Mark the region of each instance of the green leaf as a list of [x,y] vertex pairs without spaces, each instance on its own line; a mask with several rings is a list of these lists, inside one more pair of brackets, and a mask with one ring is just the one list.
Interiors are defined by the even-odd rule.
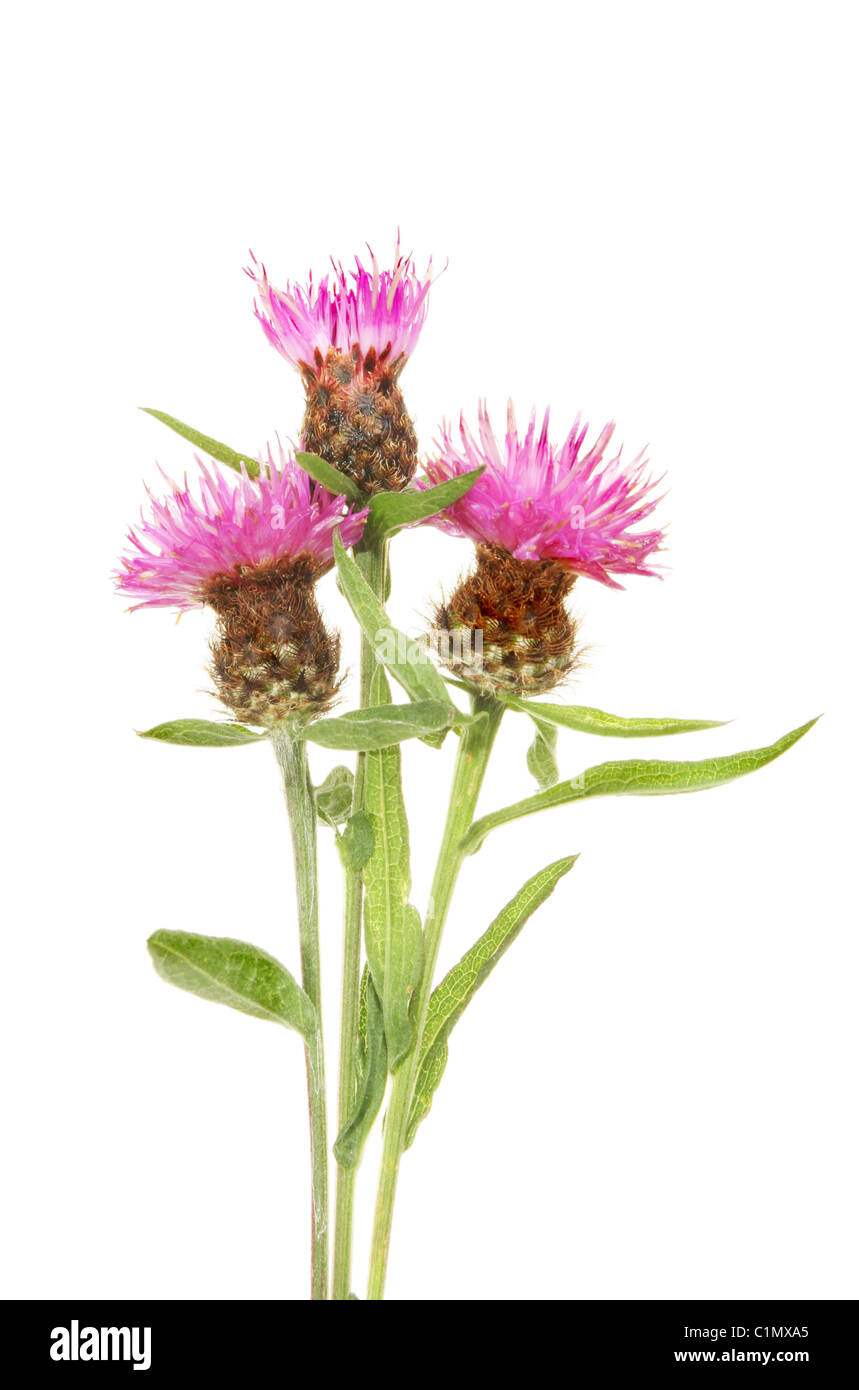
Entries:
[[474,853],[480,848],[487,834],[497,826],[554,806],[605,795],[658,795],[686,793],[716,787],[762,768],[788,750],[816,723],[814,719],[786,735],[771,746],[730,755],[692,762],[675,762],[652,760],[609,761],[587,770],[578,777],[490,814],[475,822],[461,843],[465,853]]
[[339,717],[320,720],[301,729],[300,737],[331,749],[365,751],[386,747],[412,737],[419,737],[450,728],[458,714],[448,702],[426,700],[406,705],[390,705],[377,708],[369,707],[349,712]]
[[323,822],[332,827],[340,825],[348,818],[352,807],[354,779],[350,769],[342,765],[334,768],[319,786],[314,789],[314,796],[318,815]]
[[556,758],[557,732],[556,726],[534,719],[535,729],[535,736],[527,754],[527,766],[542,790],[546,790],[557,783],[559,779],[559,772]]
[[410,1146],[420,1123],[429,1111],[447,1061],[447,1044],[451,1031],[472,998],[533,913],[552,893],[557,883],[572,867],[578,856],[572,855],[552,863],[534,875],[505,907],[488,929],[445,977],[431,995],[422,1042],[415,1086],[409,1118],[406,1147]]
[[300,467],[334,496],[345,496],[349,502],[367,502],[356,481],[314,453],[299,452],[294,456]]
[[[364,867],[364,921],[367,956],[375,987],[381,1001],[391,1070],[395,1069],[412,1048],[412,1025],[409,1018],[409,1002],[421,976],[423,949],[420,915],[408,901],[411,886],[408,826],[401,788],[401,752],[397,745],[365,753],[364,807],[370,819],[374,839],[373,850]],[[390,698],[384,671],[377,666],[372,678],[371,699],[374,704],[385,704]]]
[[358,872],[362,869],[373,850],[374,840],[372,824],[367,814],[363,811],[359,810],[347,820],[343,832],[337,836],[337,845],[344,867],[349,871]]
[[[348,556],[342,544],[339,530],[333,532],[334,550],[342,590],[378,660],[384,664],[413,701],[437,701],[448,705],[454,712],[453,719],[459,719],[459,713],[449,700],[445,683],[429,658],[426,650],[392,626],[385,610],[364,577],[358,564]],[[439,747],[445,733],[425,735],[424,741]]]
[[346,1167],[357,1167],[365,1143],[382,1103],[386,1086],[388,1068],[382,1009],[369,970],[365,967],[361,983],[361,997],[359,1021],[358,1082],[355,1106],[349,1118],[341,1130],[334,1145],[334,1156],[339,1165]]
[[163,929],[155,932],[146,943],[158,974],[169,983],[205,999],[224,1004],[250,1015],[296,1030],[309,1038],[316,1029],[316,1014],[312,1002],[285,967],[262,949],[244,942]]
[[535,719],[583,732],[604,736],[629,738],[663,736],[721,727],[728,721],[692,720],[665,718],[626,718],[613,715],[597,709],[581,706],[567,706],[526,700],[510,695],[500,696],[512,708],[528,713]]
[[240,724],[219,723],[197,719],[181,719],[160,724],[146,731],[138,731],[138,737],[187,746],[227,747],[259,742],[267,738],[267,734],[255,732]]
[[202,450],[212,458],[240,472],[243,464],[251,479],[259,475],[260,463],[249,455],[235,451],[230,447],[186,425],[174,417],[155,409],[145,407],[141,409]]
[[455,503],[471,489],[485,469],[481,466],[448,481],[422,490],[408,489],[398,492],[379,492],[370,500],[370,514],[363,534],[362,546],[372,548],[405,526],[437,514]]

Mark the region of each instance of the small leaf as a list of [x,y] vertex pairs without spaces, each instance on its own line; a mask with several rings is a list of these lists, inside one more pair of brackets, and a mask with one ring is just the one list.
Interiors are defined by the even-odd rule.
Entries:
[[351,503],[367,501],[357,483],[350,477],[314,453],[306,452],[298,452],[295,456],[296,461],[302,469],[334,496],[345,496]]
[[295,1029],[308,1038],[316,1029],[316,1012],[310,999],[283,965],[263,950],[245,942],[162,929],[152,934],[147,944],[157,972],[167,982],[207,1000],[224,1004],[250,1015]]
[[535,736],[527,754],[527,766],[542,790],[546,790],[557,783],[559,779],[559,772],[556,757],[557,735],[557,727],[551,724],[546,724],[534,718]]
[[391,705],[378,708],[369,707],[349,712],[339,717],[320,720],[303,728],[299,736],[330,749],[366,751],[390,746],[412,737],[423,737],[427,734],[451,728],[457,713],[449,703],[437,701],[421,701],[407,705]]
[[340,825],[348,818],[352,807],[354,779],[350,769],[342,765],[334,768],[314,791],[317,813],[322,821],[333,828]]
[[145,407],[141,409],[196,446],[212,458],[240,472],[243,464],[250,478],[258,476],[260,469],[260,463],[249,455],[235,451],[230,447],[198,431],[167,414],[158,410]]
[[608,762],[589,769],[579,776],[487,816],[475,822],[461,843],[464,853],[474,853],[480,848],[487,834],[497,826],[554,806],[605,795],[658,795],[687,793],[716,787],[762,768],[788,750],[816,723],[816,718],[784,736],[771,746],[730,755],[692,762],[675,762],[652,760],[637,760]]
[[[375,986],[381,1001],[390,1065],[392,1072],[412,1048],[413,1032],[408,1006],[421,975],[423,947],[420,917],[408,900],[411,886],[408,825],[401,787],[401,753],[398,745],[365,753],[364,807],[370,819],[374,839],[373,850],[364,867],[364,926],[367,957]],[[390,699],[384,669],[377,667],[372,678],[371,701],[381,705]]]
[[422,490],[408,489],[402,491],[377,493],[370,502],[370,513],[362,539],[363,547],[373,547],[405,526],[437,514],[455,503],[471,489],[485,469],[481,466],[448,481]]
[[583,732],[604,736],[629,738],[663,736],[721,727],[728,721],[692,720],[665,718],[625,718],[584,706],[567,706],[526,700],[510,695],[501,695],[505,702],[511,707],[530,714],[535,719]]
[[377,657],[387,668],[413,701],[437,701],[450,706],[444,682],[423,648],[393,627],[383,607],[364,578],[357,564],[347,555],[337,530],[333,534],[335,556],[343,592]]
[[337,838],[337,846],[343,864],[347,871],[360,872],[373,851],[374,839],[372,824],[367,813],[359,810],[347,820],[343,831]]
[[365,1143],[382,1103],[387,1081],[387,1052],[384,1032],[382,1008],[368,970],[365,966],[361,984],[361,1000],[359,1024],[358,1085],[355,1106],[348,1120],[341,1130],[334,1145],[334,1155],[339,1165],[352,1168],[358,1164]]
[[429,1110],[446,1065],[448,1039],[455,1024],[472,998],[533,913],[552,893],[557,883],[572,867],[578,857],[574,855],[558,860],[535,874],[506,906],[479,940],[444,978],[431,995],[421,1046],[420,1057],[408,1126],[406,1148],[412,1143],[418,1126]]
[[267,734],[255,732],[240,724],[211,722],[199,719],[181,719],[160,724],[147,731],[138,731],[138,737],[187,746],[227,747],[259,742],[267,738]]

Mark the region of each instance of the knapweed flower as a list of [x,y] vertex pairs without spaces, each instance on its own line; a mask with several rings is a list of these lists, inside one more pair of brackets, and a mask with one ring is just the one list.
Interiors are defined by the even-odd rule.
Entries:
[[[477,565],[436,613],[437,627],[453,635],[456,657],[451,663],[457,674],[486,692],[499,688],[531,694],[552,689],[575,665],[575,625],[564,604],[578,575],[584,575],[618,588],[617,574],[654,574],[648,562],[664,538],[660,529],[634,530],[658,505],[642,454],[626,467],[619,453],[606,457],[615,426],[607,425],[589,447],[585,443],[588,427],[577,419],[562,446],[550,444],[548,411],[538,432],[535,414],[521,439],[511,404],[503,444],[496,439],[485,406],[480,408],[477,440],[461,418],[459,442],[445,426],[435,455],[426,465],[427,481],[435,485],[482,465],[486,471],[463,499],[430,520],[433,525],[476,542]],[[483,651],[473,635],[480,630]]]
[[270,449],[257,478],[226,473],[198,458],[200,474],[196,494],[186,481],[162,501],[150,495],[150,510],[128,534],[129,548],[116,575],[119,590],[137,601],[132,607],[174,607],[182,611],[207,604],[219,617],[210,670],[220,699],[241,720],[269,726],[289,717],[315,717],[329,706],[338,688],[339,638],[326,630],[317,605],[314,584],[333,565],[333,532],[339,525],[345,546],[359,541],[366,513],[346,510],[344,497],[334,497],[317,485],[278,447],[277,461]]
[[417,464],[417,439],[397,381],[418,339],[425,318],[432,277],[431,263],[422,279],[416,274],[411,257],[400,256],[398,243],[394,269],[380,271],[373,252],[369,269],[356,257],[355,270],[348,273],[335,262],[332,275],[315,284],[311,275],[306,286],[287,284],[282,290],[271,286],[264,267],[255,262],[247,269],[258,290],[255,312],[270,343],[301,373],[306,393],[303,446],[353,478],[367,495],[382,490],[400,490],[411,480]]

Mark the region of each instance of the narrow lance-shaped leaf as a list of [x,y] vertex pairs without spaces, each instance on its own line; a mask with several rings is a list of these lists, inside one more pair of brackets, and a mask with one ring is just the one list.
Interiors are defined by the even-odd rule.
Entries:
[[293,1029],[308,1037],[314,1033],[316,1025],[315,1009],[310,999],[285,967],[266,952],[248,943],[226,938],[209,937],[185,932],[162,929],[154,933],[147,943],[156,971],[167,982],[202,998],[223,1004],[255,1017]]
[[301,451],[295,454],[296,461],[302,469],[334,496],[344,496],[352,503],[366,501],[357,483],[350,477],[315,454]]
[[300,737],[330,749],[364,751],[386,747],[412,737],[420,738],[432,733],[451,728],[457,713],[449,703],[438,701],[421,701],[406,705],[391,705],[375,708],[369,707],[349,712],[339,717],[319,720],[302,729]]
[[332,769],[320,785],[314,789],[314,796],[318,814],[321,820],[328,825],[335,828],[347,819],[351,811],[353,797],[354,777],[350,769],[341,765]]
[[498,826],[545,809],[594,797],[610,795],[661,795],[686,793],[717,787],[762,768],[788,750],[814,725],[815,719],[794,730],[769,747],[693,762],[676,762],[652,760],[636,760],[607,762],[587,770],[575,779],[562,781],[556,786],[484,817],[475,823],[462,841],[463,851],[472,853],[479,849],[488,833]]
[[355,563],[345,552],[338,530],[334,530],[334,552],[343,591],[366,637],[376,654],[413,701],[438,701],[450,706],[445,684],[423,648],[393,627],[383,606],[376,597]]
[[[411,885],[408,828],[401,784],[401,755],[398,745],[366,753],[364,807],[373,828],[373,851],[363,868],[365,941],[369,966],[382,1006],[390,1068],[394,1071],[412,1046],[412,1026],[408,1015],[411,997],[420,980],[423,949],[420,916],[408,900]],[[383,704],[390,698],[384,671],[379,667],[375,668],[370,695],[374,704]]]
[[641,718],[627,718],[613,715],[597,709],[581,706],[569,706],[525,700],[513,695],[501,695],[510,707],[524,712],[541,721],[601,736],[631,738],[663,736],[722,727],[726,721],[698,720],[649,717]]
[[186,746],[209,747],[229,747],[259,742],[268,736],[264,733],[258,733],[240,724],[230,723],[220,723],[191,718],[165,722],[145,731],[138,731],[138,737]]
[[387,1054],[381,1004],[366,966],[361,983],[361,999],[360,1003],[357,1092],[353,1111],[337,1138],[334,1147],[335,1158],[340,1166],[351,1167],[358,1165],[365,1143],[382,1103],[387,1081]]
[[542,791],[556,784],[559,779],[559,771],[556,758],[557,734],[557,727],[534,718],[535,736],[527,754],[527,765]]
[[370,501],[370,513],[361,543],[367,547],[374,546],[403,527],[437,514],[461,499],[474,485],[485,469],[481,466],[450,480],[422,490],[408,489],[398,492],[379,492]]
[[406,1147],[412,1143],[418,1126],[428,1112],[445,1068],[448,1052],[447,1043],[452,1029],[468,1004],[533,913],[551,894],[560,878],[572,868],[578,856],[572,855],[550,864],[532,877],[506,906],[483,935],[441,982],[431,996],[423,1035],[415,1088],[409,1118]]
[[257,477],[260,471],[260,463],[249,455],[237,451],[213,438],[198,431],[169,415],[156,409],[143,407],[144,411],[193,444],[212,458],[240,472],[243,464],[250,478]]

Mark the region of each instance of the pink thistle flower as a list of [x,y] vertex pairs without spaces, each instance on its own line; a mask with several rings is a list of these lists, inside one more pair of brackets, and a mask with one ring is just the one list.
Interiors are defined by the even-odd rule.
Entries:
[[522,562],[557,560],[572,573],[585,575],[619,589],[613,574],[655,574],[647,562],[663,541],[663,531],[655,529],[634,532],[632,528],[652,514],[660,499],[652,496],[654,482],[645,475],[647,462],[642,453],[627,466],[621,461],[621,452],[605,459],[615,426],[609,423],[589,447],[584,444],[588,428],[577,419],[561,447],[550,444],[548,410],[538,435],[534,413],[523,439],[518,434],[513,407],[509,405],[505,440],[500,445],[492,429],[485,405],[480,408],[477,440],[461,416],[459,444],[446,424],[437,445],[438,454],[425,465],[429,484],[438,484],[482,465],[486,471],[465,497],[429,522],[452,534],[469,538],[479,545],[498,547]]
[[432,262],[421,279],[415,271],[411,256],[401,256],[398,239],[393,269],[380,271],[374,253],[370,250],[371,268],[365,268],[358,256],[355,260],[355,270],[347,274],[340,263],[332,261],[333,275],[314,285],[312,273],[305,287],[289,283],[281,290],[271,286],[265,268],[254,259],[246,271],[255,282],[258,296],[254,311],[270,343],[295,367],[312,366],[318,357],[323,360],[332,348],[346,356],[356,347],[363,359],[372,353],[374,359],[393,365],[410,356],[416,344],[426,316],[428,295],[432,280]]
[[165,500],[157,500],[150,491],[151,509],[148,517],[141,512],[141,525],[128,531],[129,548],[116,575],[119,590],[140,601],[133,607],[175,607],[184,612],[208,601],[213,579],[238,578],[247,571],[298,560],[306,561],[304,568],[315,580],[333,564],[333,530],[339,525],[344,545],[351,546],[360,539],[367,512],[346,511],[344,496],[333,496],[310,479],[278,443],[277,462],[269,447],[258,478],[251,480],[243,468],[242,475],[228,475],[199,458],[199,495],[194,495],[186,477],[181,487],[172,483],[172,494]]

